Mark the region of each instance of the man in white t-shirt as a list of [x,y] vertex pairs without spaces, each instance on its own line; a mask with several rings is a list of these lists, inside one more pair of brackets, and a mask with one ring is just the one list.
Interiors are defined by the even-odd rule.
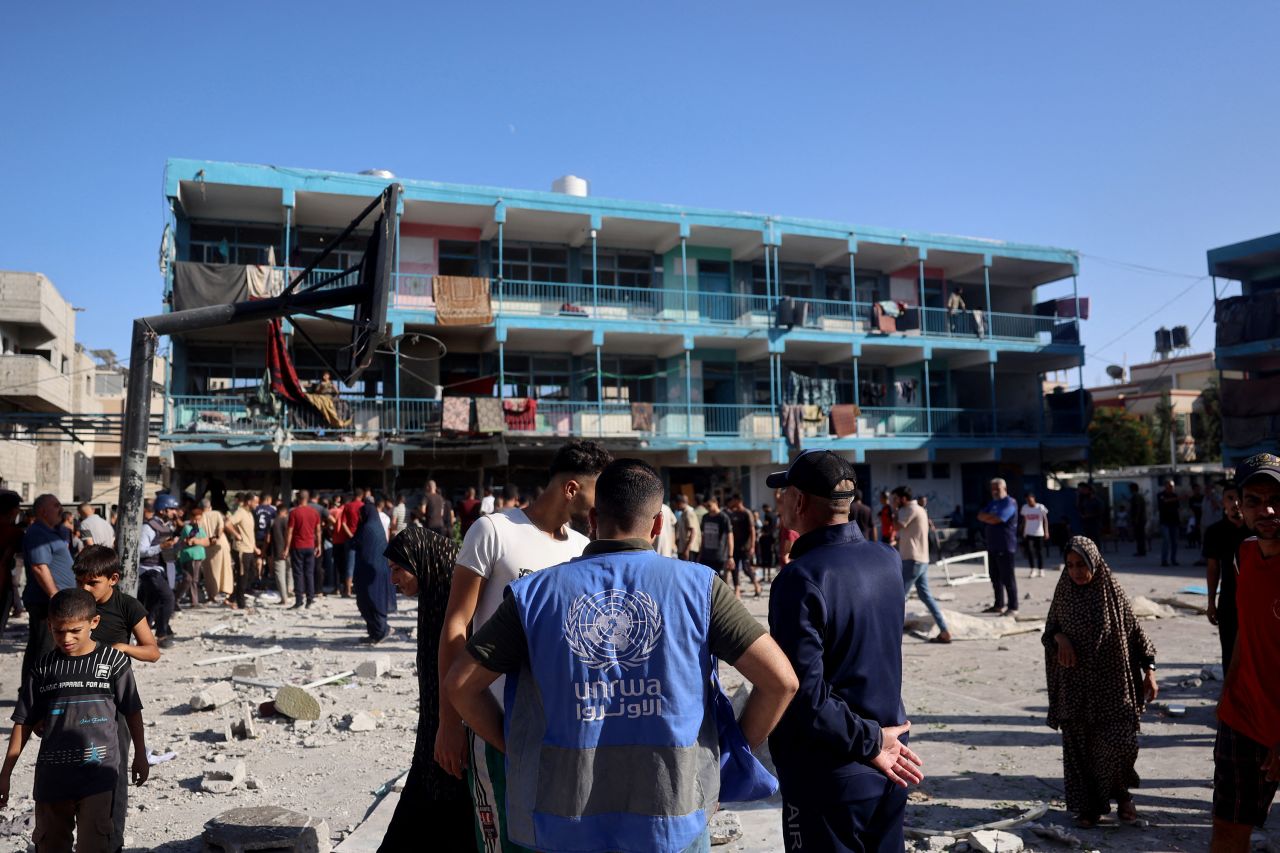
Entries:
[[1043,551],[1048,529],[1048,510],[1038,503],[1033,493],[1028,493],[1024,504],[1020,510],[1020,521],[1025,552],[1031,569],[1028,577],[1044,576],[1043,563]]
[[911,488],[902,485],[892,491],[892,500],[896,510],[897,542],[902,560],[902,573],[904,585],[904,598],[908,597],[913,586],[921,602],[928,609],[939,629],[939,633],[929,641],[933,643],[950,643],[952,638],[941,610],[932,596],[928,583],[929,547],[929,521],[926,510],[913,500]]
[[[610,453],[593,441],[572,440],[560,448],[551,462],[547,487],[524,511],[516,507],[480,517],[467,533],[456,561],[441,637],[438,662],[440,674],[448,673],[457,657],[464,654],[468,629],[477,630],[497,611],[509,582],[530,573],[580,557],[589,540],[573,528],[582,526],[594,503],[595,479],[611,461]],[[478,849],[487,853],[504,853],[523,849],[507,840],[505,820],[505,767],[503,754],[465,730],[460,718],[442,691],[440,699],[440,721],[435,740],[435,760],[446,771],[462,779],[465,769],[475,813]],[[491,686],[496,698],[502,702],[504,679],[499,679]]]

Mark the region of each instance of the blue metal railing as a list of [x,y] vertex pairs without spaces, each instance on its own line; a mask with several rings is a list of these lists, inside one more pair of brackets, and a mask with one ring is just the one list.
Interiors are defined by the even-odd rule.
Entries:
[[434,434],[440,431],[441,403],[435,399],[412,398],[368,398],[356,395],[340,395],[333,399],[334,419],[328,419],[313,408],[282,403],[277,407],[260,404],[252,396],[212,395],[176,395],[169,398],[171,434],[192,434],[270,436],[278,431],[323,436],[370,436],[402,434]]

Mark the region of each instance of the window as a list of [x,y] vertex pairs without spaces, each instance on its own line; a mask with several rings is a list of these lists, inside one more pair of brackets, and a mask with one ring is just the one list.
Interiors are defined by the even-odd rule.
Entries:
[[502,389],[502,396],[508,398],[531,398],[545,400],[567,400],[572,398],[572,375],[570,357],[566,356],[525,355],[507,353],[504,358],[505,383]]
[[[502,263],[502,272],[504,280],[561,283],[568,283],[568,250],[563,247],[505,245]],[[493,258],[495,265],[498,261],[496,243],[493,250]]]
[[950,479],[951,475],[951,467],[949,463],[932,463],[932,478],[936,480]]
[[[328,232],[316,230],[298,231],[296,246],[290,259],[292,267],[306,267],[316,260],[341,232]],[[360,234],[353,234],[336,247],[321,263],[318,269],[333,270],[341,270],[350,268],[360,263],[368,236]]]
[[479,245],[472,242],[450,241],[441,241],[439,245],[439,274],[451,276],[475,276],[479,274]]
[[190,227],[188,259],[198,263],[265,264],[268,259],[268,250],[274,246],[278,262],[283,262],[282,231],[278,227],[266,226],[244,226],[228,224],[193,222]]
[[[782,264],[780,272],[781,288],[774,282],[775,292],[780,292],[781,296],[805,299],[813,299],[813,271],[809,266],[793,264]],[[763,296],[766,292],[766,272],[764,263],[755,263],[752,268],[752,289],[754,294]]]
[[[602,250],[597,252],[596,263],[598,274],[597,281],[601,287],[638,288],[648,288],[652,286],[652,256],[641,253],[628,253]],[[582,275],[582,282],[589,285],[592,281],[592,270],[588,258],[584,256]]]
[[[656,400],[656,379],[658,375],[657,362],[653,359],[605,357],[602,361],[601,391],[605,402],[652,402]],[[587,399],[593,401],[597,400],[593,371],[587,371]]]
[[906,477],[910,480],[924,480],[927,476],[927,463],[906,463]]
[[851,297],[850,286],[850,277],[849,270],[827,269],[825,273],[825,288],[824,299],[848,303]]

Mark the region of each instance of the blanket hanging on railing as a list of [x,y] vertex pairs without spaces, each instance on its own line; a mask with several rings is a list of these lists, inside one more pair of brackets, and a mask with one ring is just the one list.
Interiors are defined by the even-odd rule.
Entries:
[[283,332],[283,321],[280,317],[268,321],[267,350],[267,367],[270,373],[272,391],[287,401],[296,404],[310,405],[306,393],[299,379],[289,354]]
[[805,376],[789,371],[787,381],[784,402],[788,404],[813,405],[820,407],[824,416],[828,413],[837,400],[836,379],[818,379]]
[[502,404],[506,428],[510,431],[518,431],[527,432],[536,430],[537,400],[532,398],[516,398],[512,399],[503,399]]
[[480,277],[452,276],[436,275],[433,280],[434,297],[436,305],[437,323],[441,325],[485,325],[494,321],[490,293],[490,279]]

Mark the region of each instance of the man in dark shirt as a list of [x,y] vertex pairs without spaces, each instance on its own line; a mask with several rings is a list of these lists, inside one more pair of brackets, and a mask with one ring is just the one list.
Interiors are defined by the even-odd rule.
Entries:
[[741,575],[745,575],[751,580],[756,598],[760,597],[762,593],[761,581],[758,572],[753,565],[756,541],[756,527],[754,513],[744,505],[741,495],[734,494],[730,501],[728,513],[733,534],[734,590],[736,595],[740,595],[738,580]]
[[1222,484],[1224,517],[1207,528],[1204,535],[1202,555],[1205,559],[1208,595],[1207,614],[1208,621],[1219,628],[1224,673],[1229,670],[1238,626],[1236,595],[1236,559],[1239,546],[1250,536],[1241,511],[1239,490],[1235,483],[1229,481]]
[[61,534],[62,505],[53,494],[45,494],[36,498],[33,504],[34,519],[25,532],[22,543],[26,576],[26,584],[22,594],[22,600],[29,614],[29,636],[22,662],[21,677],[25,680],[35,662],[53,649],[53,640],[46,624],[49,600],[60,590],[73,588],[75,584],[73,561],[67,541]]
[[1134,556],[1145,556],[1147,552],[1147,532],[1148,518],[1146,497],[1142,493],[1137,483],[1130,483],[1129,487],[1130,491],[1130,523],[1137,550]]
[[871,508],[864,502],[862,490],[855,490],[850,518],[858,527],[864,538],[868,541],[873,541],[873,518]]
[[733,547],[732,527],[726,514],[720,511],[718,501],[714,497],[704,503],[708,511],[703,517],[701,524],[702,541],[698,561],[725,577],[731,572],[734,576],[734,590],[738,587],[735,564],[732,559]]
[[1101,546],[1103,505],[1095,495],[1093,487],[1090,483],[1079,483],[1077,490],[1077,509],[1081,519],[1081,530],[1083,535]]
[[451,508],[439,490],[434,480],[426,482],[427,493],[425,498],[426,514],[426,525],[429,530],[443,536],[451,537],[450,529],[452,525]]
[[920,759],[907,747],[905,736],[909,728],[901,698],[901,641],[904,612],[901,558],[887,543],[868,543],[848,516],[857,478],[851,464],[831,451],[806,451],[786,471],[769,475],[768,486],[783,489],[778,508],[783,522],[801,534],[792,548],[792,562],[774,579],[769,608],[769,628],[800,678],[800,689],[769,741],[781,784],[784,844],[787,851],[901,851],[904,846],[903,822],[909,784],[921,782]]
[[[653,554],[652,540],[661,532],[663,484],[655,470],[638,459],[619,459],[608,465],[597,480],[597,500],[590,514],[598,536],[575,561],[516,580],[494,615],[476,632],[444,681],[447,697],[478,736],[507,753],[509,827],[516,827],[520,804],[530,804],[549,786],[560,790],[559,802],[579,804],[584,813],[556,817],[578,819],[575,837],[584,849],[618,849],[617,845],[599,840],[615,827],[638,827],[641,833],[667,820],[687,824],[698,808],[686,799],[704,793],[697,775],[719,765],[699,768],[699,749],[677,748],[681,760],[672,761],[670,746],[654,742],[653,731],[680,723],[660,718],[662,708],[677,708],[694,729],[715,731],[714,688],[706,677],[696,679],[698,692],[688,696],[673,673],[711,667],[716,657],[737,668],[754,686],[740,717],[741,732],[753,748],[762,743],[796,690],[796,677],[775,643],[720,579],[687,563]],[[565,616],[553,599],[589,589],[578,601],[592,600],[601,580],[609,581],[611,600],[652,602],[653,612],[676,595],[704,605],[682,630],[681,615],[639,624],[606,608],[588,619],[587,640],[565,638]],[[591,758],[583,767],[664,766],[672,773],[663,779],[665,797],[653,795],[653,779],[644,773],[580,772],[569,778],[545,778],[548,753],[573,754],[574,744],[588,741]],[[550,662],[568,672],[579,666],[577,658],[584,662],[598,696],[617,696],[619,701],[596,701],[588,691],[558,689],[545,665]],[[506,739],[503,710],[488,688],[503,673],[518,680],[505,697]],[[623,699],[632,683],[663,693],[646,707]],[[705,825],[691,829],[681,846],[690,851],[709,849]],[[591,803],[625,804],[603,819]],[[632,836],[625,839],[639,849],[658,848],[652,839]],[[621,636],[628,632],[643,639],[643,654]],[[525,607],[520,588],[546,607]],[[568,739],[547,744],[551,732],[572,732]],[[512,840],[529,847],[535,839],[519,837],[513,828]],[[706,638],[700,646],[688,642],[695,636]],[[597,666],[599,655],[613,663]]]
[[1177,555],[1180,524],[1180,499],[1175,490],[1175,483],[1169,479],[1157,497],[1158,518],[1162,537],[1161,566],[1178,565]]
[[289,565],[289,556],[286,546],[288,538],[288,509],[282,505],[273,520],[267,542],[267,550],[270,556],[272,570],[282,606],[288,606],[288,599],[292,593],[291,573]]
[[[1016,613],[1019,605],[1014,565],[1014,557],[1017,545],[1016,529],[1017,519],[1017,502],[1008,495],[1006,480],[995,478],[990,483],[991,500],[977,517],[985,528],[989,573],[992,581],[995,599],[993,606],[986,609],[984,613]],[[1007,610],[1005,604],[1006,594],[1008,599]]]
[[456,513],[460,523],[460,531],[464,538],[467,532],[480,516],[481,502],[478,498],[475,487],[470,487],[466,490],[465,497],[458,504]]

